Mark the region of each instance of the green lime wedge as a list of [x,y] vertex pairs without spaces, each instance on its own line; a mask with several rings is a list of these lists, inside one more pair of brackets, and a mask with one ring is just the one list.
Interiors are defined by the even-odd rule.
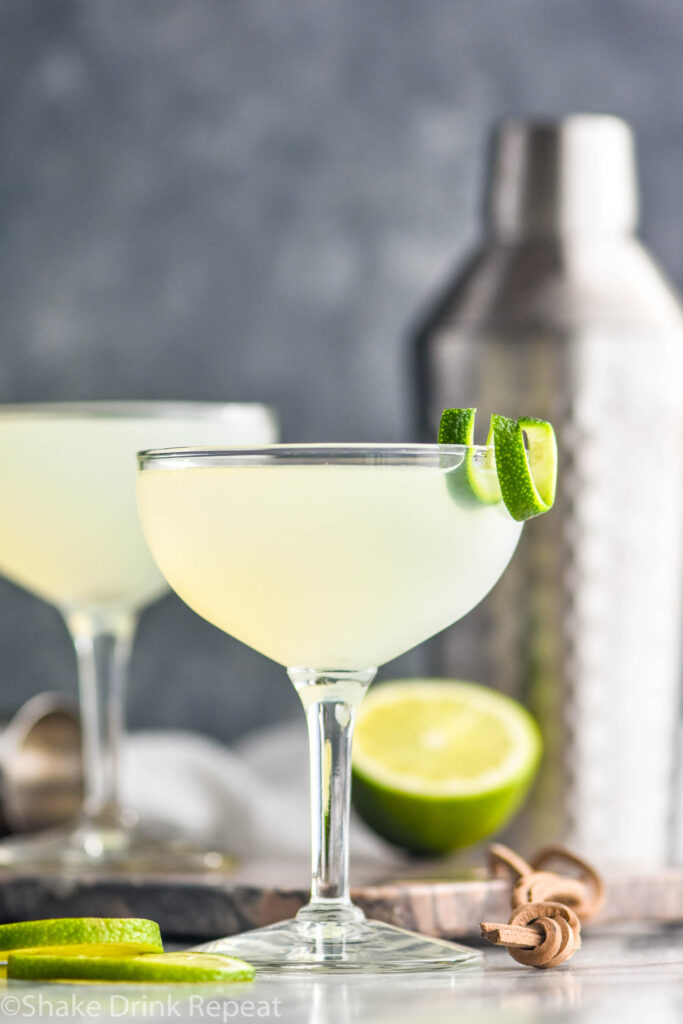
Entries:
[[481,685],[451,680],[423,679],[387,682],[377,686],[369,693],[359,710],[353,749],[353,804],[364,821],[382,837],[395,844],[419,853],[440,853],[473,844],[499,830],[520,806],[536,773],[541,753],[540,731],[529,713],[516,702]]
[[[447,478],[448,487],[456,499],[470,503],[496,504],[501,501],[501,493],[495,469],[494,459],[483,448],[475,451],[467,450],[462,464],[449,471]],[[451,408],[443,411],[439,426],[438,443],[460,445],[473,446],[476,408]],[[490,436],[487,445],[491,443]]]
[[255,969],[246,962],[220,954],[184,952],[146,954],[126,956],[56,955],[33,951],[10,954],[8,961],[8,978],[31,980],[73,980],[137,982],[229,982],[252,980]]
[[[513,519],[523,521],[548,511],[554,503],[557,477],[557,448],[554,430],[549,422],[539,419],[526,417],[516,420],[493,414],[491,421],[498,479],[505,504]],[[528,449],[523,439],[526,434]]]
[[102,955],[110,952],[115,955],[159,952],[163,950],[162,940],[158,924],[148,919],[126,918],[83,918],[48,919],[12,923],[0,925],[0,960],[5,960],[10,952],[19,950],[48,949],[58,951],[73,951],[73,947],[85,947]]

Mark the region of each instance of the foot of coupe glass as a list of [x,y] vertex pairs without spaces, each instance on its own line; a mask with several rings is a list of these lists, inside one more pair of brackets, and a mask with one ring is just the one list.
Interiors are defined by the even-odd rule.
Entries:
[[335,922],[312,922],[298,918],[224,939],[216,940],[195,948],[202,951],[219,953],[247,960],[262,972],[282,973],[346,971],[356,973],[414,972],[450,968],[475,964],[483,958],[479,952],[457,944],[420,935],[378,921],[365,919],[361,911],[356,908],[358,920],[342,924]]

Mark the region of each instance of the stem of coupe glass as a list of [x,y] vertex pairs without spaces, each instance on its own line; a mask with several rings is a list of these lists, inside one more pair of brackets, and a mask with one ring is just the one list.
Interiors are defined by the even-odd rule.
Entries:
[[363,920],[363,913],[352,904],[349,893],[348,872],[348,833],[351,779],[351,745],[356,710],[376,672],[374,668],[357,671],[317,671],[300,668],[287,670],[306,711],[309,737],[311,789],[312,878],[310,902],[297,914],[299,921],[344,924]]
[[77,659],[81,710],[84,787],[84,799],[80,825],[85,828],[121,830],[125,825],[119,801],[119,752],[123,723],[124,691],[136,618],[128,611],[102,612],[83,609],[66,612],[65,618],[74,643]]

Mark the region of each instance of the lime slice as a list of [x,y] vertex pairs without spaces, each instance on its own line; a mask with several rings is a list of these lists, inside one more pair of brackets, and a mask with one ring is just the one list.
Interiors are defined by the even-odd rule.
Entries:
[[[473,503],[496,504],[501,501],[501,493],[495,469],[495,462],[489,453],[480,449],[475,452],[468,450],[462,464],[449,472],[447,480],[450,491],[458,500]],[[451,408],[443,411],[439,425],[438,444],[473,445],[476,408]],[[486,444],[491,443],[491,434]]]
[[148,919],[126,918],[85,918],[62,918],[20,922],[0,925],[0,960],[5,960],[10,952],[20,950],[32,950],[39,947],[45,949],[72,952],[74,946],[95,950],[102,955],[106,952],[118,955],[159,952],[164,949],[158,924]]
[[520,806],[536,773],[541,753],[540,733],[534,721],[521,704],[478,684],[449,680],[424,679],[382,683],[371,692],[360,707],[353,748],[353,802],[361,817],[383,838],[416,852],[439,853],[475,843],[500,829]]
[[184,952],[166,953],[152,953],[128,956],[56,955],[31,951],[11,954],[8,959],[8,978],[31,980],[71,980],[149,982],[225,982],[252,980],[255,969],[246,962],[220,954]]
[[[557,477],[557,449],[554,431],[550,423],[540,419],[527,417],[516,420],[493,414],[491,421],[498,478],[504,502],[513,519],[523,521],[548,511],[554,503]],[[526,434],[528,450],[523,440]]]

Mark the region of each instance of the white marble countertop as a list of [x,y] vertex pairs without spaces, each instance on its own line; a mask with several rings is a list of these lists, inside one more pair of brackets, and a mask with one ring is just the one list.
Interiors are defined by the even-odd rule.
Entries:
[[538,1022],[577,1024],[680,1024],[683,1020],[683,926],[655,931],[634,927],[606,930],[584,936],[584,946],[570,962],[549,972],[537,971],[515,964],[504,950],[489,948],[482,966],[438,973],[374,976],[259,977],[251,984],[228,986],[52,985],[10,982],[0,992],[0,1020],[142,1021],[227,1021],[270,1020],[294,1024],[442,1024],[534,1024]]

